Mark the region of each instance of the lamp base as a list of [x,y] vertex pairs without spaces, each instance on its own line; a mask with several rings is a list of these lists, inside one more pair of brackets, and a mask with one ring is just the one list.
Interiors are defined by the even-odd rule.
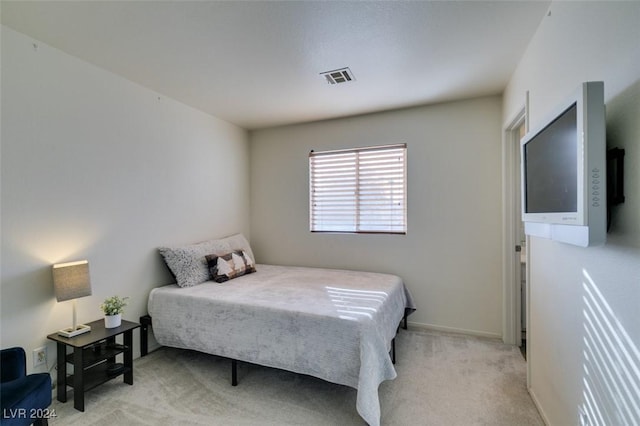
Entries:
[[91,327],[87,325],[80,324],[75,327],[76,328],[72,327],[64,329],[58,331],[58,335],[65,336],[63,337],[71,338],[84,333],[91,331]]

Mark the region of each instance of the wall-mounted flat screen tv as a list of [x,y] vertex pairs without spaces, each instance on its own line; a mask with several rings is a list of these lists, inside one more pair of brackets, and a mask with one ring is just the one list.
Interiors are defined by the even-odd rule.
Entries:
[[525,231],[530,235],[540,236],[583,246],[602,244],[606,238],[606,153],[604,87],[603,82],[588,82],[583,84],[545,120],[526,134],[521,141],[522,181],[522,218],[525,223]]

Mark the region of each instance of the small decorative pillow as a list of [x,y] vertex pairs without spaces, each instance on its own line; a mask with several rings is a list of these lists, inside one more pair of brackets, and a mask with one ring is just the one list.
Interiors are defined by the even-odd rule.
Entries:
[[219,283],[225,282],[231,279],[239,277],[246,274],[256,272],[256,270],[254,262],[244,250],[235,250],[235,251],[221,255],[207,255],[206,258],[210,274],[213,280]]

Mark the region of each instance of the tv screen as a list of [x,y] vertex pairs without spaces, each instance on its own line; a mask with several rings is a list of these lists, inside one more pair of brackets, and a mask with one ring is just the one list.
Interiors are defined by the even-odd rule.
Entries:
[[577,122],[577,105],[573,104],[533,138],[524,145],[524,156],[525,178],[527,183],[524,201],[525,213],[553,213],[578,212],[578,175],[576,155],[578,145]]

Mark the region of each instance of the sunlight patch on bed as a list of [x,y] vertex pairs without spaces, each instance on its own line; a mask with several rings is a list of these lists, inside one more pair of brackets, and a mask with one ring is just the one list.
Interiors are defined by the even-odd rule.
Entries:
[[332,287],[325,287],[330,299],[341,319],[352,320],[357,320],[360,318],[365,318],[372,319],[374,315],[387,298],[388,294],[382,291],[375,291],[348,289]]

